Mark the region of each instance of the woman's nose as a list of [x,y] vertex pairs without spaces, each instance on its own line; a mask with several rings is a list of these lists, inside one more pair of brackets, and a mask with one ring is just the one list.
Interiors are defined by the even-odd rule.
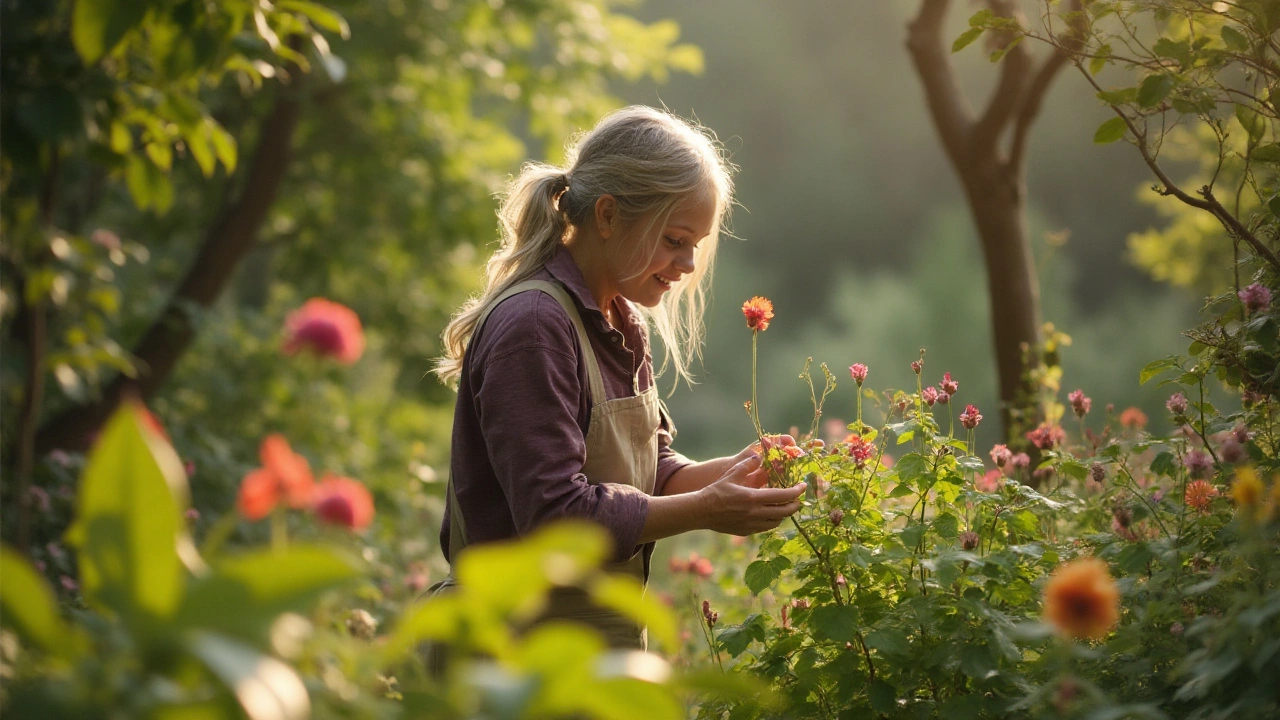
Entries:
[[691,248],[685,248],[676,254],[674,263],[675,267],[683,273],[692,273],[696,268],[694,257],[694,250]]

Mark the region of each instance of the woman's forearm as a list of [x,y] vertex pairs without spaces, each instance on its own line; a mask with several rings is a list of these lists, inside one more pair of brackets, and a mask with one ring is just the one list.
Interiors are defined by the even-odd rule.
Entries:
[[714,482],[726,473],[738,459],[732,456],[728,456],[691,464],[676,471],[667,481],[662,491],[662,496],[672,496],[690,493],[701,489]]
[[[703,495],[697,492],[683,492],[679,494],[649,497],[648,509],[639,540],[642,544],[673,536],[688,531],[705,528],[707,509],[705,505]],[[676,479],[674,475],[668,485]]]

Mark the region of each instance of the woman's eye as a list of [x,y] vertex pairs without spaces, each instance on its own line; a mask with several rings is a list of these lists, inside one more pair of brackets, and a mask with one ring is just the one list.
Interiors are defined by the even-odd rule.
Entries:
[[670,237],[665,237],[666,241],[673,247],[678,248],[681,246],[681,241],[678,239]]

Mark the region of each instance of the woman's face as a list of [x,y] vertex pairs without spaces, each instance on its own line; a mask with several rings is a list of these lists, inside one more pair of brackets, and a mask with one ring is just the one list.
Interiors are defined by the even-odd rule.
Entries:
[[664,227],[660,229],[660,236],[654,255],[645,270],[634,277],[619,280],[617,286],[620,294],[630,301],[646,307],[653,307],[659,304],[665,294],[685,275],[695,270],[695,248],[710,232],[715,219],[716,207],[713,199],[707,198],[678,206],[670,215]]

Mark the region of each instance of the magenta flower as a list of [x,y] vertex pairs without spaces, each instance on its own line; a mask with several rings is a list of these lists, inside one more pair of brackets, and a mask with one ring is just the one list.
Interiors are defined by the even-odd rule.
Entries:
[[1082,418],[1090,411],[1092,399],[1086,396],[1080,388],[1068,394],[1068,398],[1073,410],[1077,417]]
[[943,405],[949,404],[950,396],[945,392],[940,392],[937,397],[938,404]]
[[855,461],[858,468],[863,467],[866,463],[875,453],[876,449],[874,443],[868,441],[857,435],[850,435],[847,440],[849,443],[849,454]]
[[910,363],[913,370],[916,375],[920,375],[922,370],[923,364],[923,360],[917,360]]
[[1013,459],[1013,452],[1004,444],[996,444],[989,453],[991,458],[998,468],[1003,468]]
[[927,386],[922,389],[921,398],[927,406],[932,407],[938,399],[939,393],[936,389],[931,386]]
[[968,429],[975,429],[981,421],[983,416],[979,412],[977,407],[969,403],[959,417],[960,421],[963,426]]
[[958,381],[953,380],[950,372],[945,372],[943,379],[939,384],[940,390],[950,396],[955,394],[958,390]]
[[1213,460],[1207,453],[1199,449],[1193,449],[1184,457],[1183,462],[1192,478],[1197,479],[1203,479],[1211,474],[1213,467]]
[[860,363],[854,363],[849,369],[852,377],[860,388],[862,386],[867,376],[869,369],[867,365]]
[[1251,314],[1266,309],[1270,305],[1272,298],[1270,290],[1266,287],[1258,283],[1254,283],[1239,291],[1237,294],[1247,311]]
[[1182,415],[1186,412],[1188,405],[1188,400],[1182,392],[1176,392],[1166,401],[1166,407],[1173,415]]
[[345,365],[355,364],[365,349],[365,339],[361,323],[356,313],[346,306],[321,298],[311,298],[299,309],[290,313],[285,322],[285,342],[283,348],[286,355],[293,355],[302,350],[309,350],[323,357],[330,357]]

